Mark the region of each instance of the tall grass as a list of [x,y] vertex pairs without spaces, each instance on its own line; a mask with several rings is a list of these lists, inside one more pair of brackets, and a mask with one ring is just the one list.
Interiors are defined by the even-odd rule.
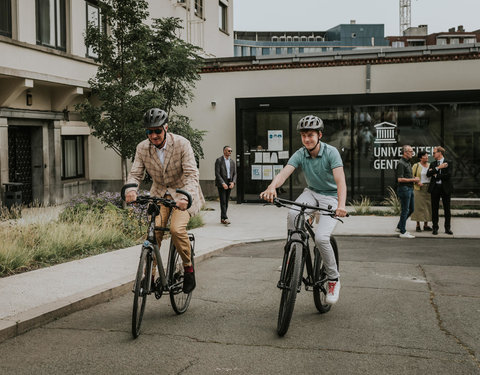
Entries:
[[[132,246],[139,243],[143,238],[146,232],[147,224],[144,207],[134,207],[125,210],[117,206],[118,196],[114,194],[103,193],[98,195],[89,195],[77,198],[69,204],[59,214],[59,208],[41,207],[20,211],[16,217],[6,216],[4,221],[0,222],[0,277],[101,253],[111,250]],[[199,215],[191,218],[186,229],[196,228],[203,225],[203,218]]]
[[388,197],[381,203],[386,206],[390,206],[390,211],[392,215],[397,216],[395,215],[400,215],[401,209],[401,204],[399,199],[395,191],[392,187],[388,186],[387,189],[388,193]]
[[2,240],[0,244],[0,277],[26,270],[59,263],[69,260],[100,253],[114,249],[132,246],[137,242],[138,236],[134,230],[126,230],[122,215],[112,210],[108,215],[92,212],[76,221],[57,221],[44,224],[40,223],[25,225],[9,225],[0,227],[0,236]]
[[363,215],[370,214],[371,208],[371,202],[370,198],[363,196],[362,195],[360,200],[354,200],[350,203],[353,207],[353,213],[356,215]]

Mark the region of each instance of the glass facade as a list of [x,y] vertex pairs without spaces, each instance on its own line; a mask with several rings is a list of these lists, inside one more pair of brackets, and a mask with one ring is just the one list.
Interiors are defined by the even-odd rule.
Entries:
[[[237,99],[237,140],[243,144],[237,144],[237,150],[244,150],[239,159],[241,172],[238,184],[238,202],[258,202],[258,194],[266,188],[277,171],[286,164],[290,156],[303,145],[295,129],[299,118],[311,113],[322,118],[325,124],[322,141],[336,147],[342,156],[348,189],[348,200],[357,199],[364,195],[380,203],[388,194],[387,187],[396,187],[396,167],[401,154],[401,147],[408,143],[416,151],[425,150],[433,161],[432,151],[435,146],[443,146],[446,150],[448,159],[453,160],[453,173],[454,197],[480,198],[480,95],[476,92],[465,92],[333,96],[329,97]],[[305,187],[304,173],[300,170],[295,172],[279,191],[281,197],[294,200]],[[475,103],[470,100],[475,97],[479,99]]]

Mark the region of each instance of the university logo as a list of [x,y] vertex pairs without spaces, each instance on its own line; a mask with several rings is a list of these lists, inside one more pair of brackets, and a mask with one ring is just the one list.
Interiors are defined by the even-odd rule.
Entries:
[[395,135],[397,125],[387,122],[383,122],[374,126],[376,130],[376,138],[374,143],[377,144],[389,144],[396,143],[397,141]]

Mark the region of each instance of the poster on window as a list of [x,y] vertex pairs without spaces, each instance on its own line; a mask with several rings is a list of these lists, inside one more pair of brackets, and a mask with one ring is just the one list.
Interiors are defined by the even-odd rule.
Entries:
[[281,130],[269,130],[267,131],[268,143],[268,150],[271,151],[279,151],[283,150],[283,131]]
[[262,180],[262,166],[260,165],[252,165],[251,168],[251,179],[254,180]]
[[272,174],[273,176],[273,170],[272,165],[264,165],[262,169],[263,175],[263,180],[271,180],[273,179]]
[[276,177],[280,172],[283,168],[283,165],[273,165],[273,177]]

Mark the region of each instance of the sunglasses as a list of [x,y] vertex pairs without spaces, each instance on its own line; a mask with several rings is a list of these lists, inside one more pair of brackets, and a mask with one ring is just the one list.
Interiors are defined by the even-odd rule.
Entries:
[[158,128],[160,129],[155,129],[153,130],[147,129],[146,132],[147,135],[150,135],[154,133],[157,134],[162,134],[163,130],[163,128]]
[[231,150],[225,150],[230,153],[233,151]]

